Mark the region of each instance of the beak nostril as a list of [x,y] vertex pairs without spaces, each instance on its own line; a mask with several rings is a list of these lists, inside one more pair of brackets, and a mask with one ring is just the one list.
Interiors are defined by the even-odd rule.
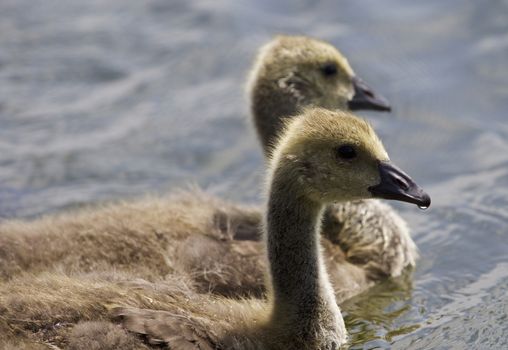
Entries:
[[397,185],[404,190],[407,190],[409,187],[407,183],[406,182],[399,178],[396,178],[394,179]]
[[369,90],[364,90],[365,94],[368,96],[373,98],[374,96],[373,92]]

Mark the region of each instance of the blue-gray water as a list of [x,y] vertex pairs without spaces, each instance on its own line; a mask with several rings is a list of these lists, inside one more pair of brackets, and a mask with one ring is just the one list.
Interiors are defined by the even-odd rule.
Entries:
[[193,181],[213,193],[239,201],[258,202],[263,159],[249,123],[243,84],[257,47],[277,33],[297,33],[320,37],[338,46],[349,58],[356,72],[385,95],[396,108],[393,114],[362,113],[376,125],[392,158],[432,194],[434,204],[425,213],[409,205],[396,205],[410,224],[422,256],[412,276],[386,283],[344,305],[353,349],[507,349],[508,345],[508,83],[508,1],[435,0],[414,2],[400,0],[300,1],[245,1],[135,0],[107,1],[1,0],[0,5],[0,217],[28,217],[99,200],[137,196],[147,192],[164,192]]

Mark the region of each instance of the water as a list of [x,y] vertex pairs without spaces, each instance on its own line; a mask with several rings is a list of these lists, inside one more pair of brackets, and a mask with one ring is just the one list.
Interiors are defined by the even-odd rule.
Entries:
[[137,196],[147,192],[163,192],[190,182],[198,183],[210,192],[239,201],[258,202],[263,159],[249,123],[243,85],[256,48],[276,33],[297,33],[321,37],[338,46],[348,56],[356,72],[386,96],[396,109],[392,114],[363,113],[373,121],[393,159],[432,195],[433,204],[425,213],[412,206],[395,204],[410,224],[422,256],[415,271],[402,278],[385,283],[347,303],[343,308],[351,335],[351,349],[508,349],[508,122],[508,1],[487,1],[431,0],[417,3],[400,0],[324,1],[192,1],[188,0],[56,1],[3,0],[0,4],[0,217],[29,217],[93,201]]

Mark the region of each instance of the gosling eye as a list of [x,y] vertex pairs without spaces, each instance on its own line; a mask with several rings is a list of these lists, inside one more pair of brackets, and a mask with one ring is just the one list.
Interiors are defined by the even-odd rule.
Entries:
[[344,145],[337,148],[336,153],[337,157],[341,159],[345,159],[349,160],[355,158],[357,155],[356,151],[354,147],[350,145]]
[[323,65],[320,68],[321,71],[324,76],[329,77],[336,75],[338,71],[338,68],[336,64],[334,63],[327,63]]

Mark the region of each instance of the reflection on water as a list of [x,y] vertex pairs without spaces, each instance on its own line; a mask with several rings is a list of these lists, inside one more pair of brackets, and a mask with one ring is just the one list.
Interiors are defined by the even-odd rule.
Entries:
[[487,1],[433,0],[417,3],[400,0],[328,1],[203,1],[175,0],[124,1],[4,0],[0,4],[0,217],[30,216],[88,202],[164,191],[194,181],[216,194],[240,201],[259,201],[263,159],[247,119],[248,113],[243,89],[244,79],[257,47],[276,33],[305,33],[333,42],[347,55],[356,71],[390,99],[396,110],[391,115],[368,114],[382,136],[392,157],[432,194],[433,206],[424,213],[413,207],[395,204],[410,224],[422,256],[412,276],[388,282],[348,302],[344,307],[354,349],[392,348],[397,349],[508,349],[507,295],[508,281],[508,199],[508,68],[508,0]]
[[411,309],[409,302],[412,295],[412,275],[411,271],[407,271],[404,275],[384,282],[375,286],[366,292],[349,300],[345,304],[341,305],[347,327],[350,333],[350,349],[375,348],[388,348],[393,339],[397,336],[408,334],[420,327],[417,323],[407,322],[403,324],[398,323],[398,319],[402,316],[407,314]]

